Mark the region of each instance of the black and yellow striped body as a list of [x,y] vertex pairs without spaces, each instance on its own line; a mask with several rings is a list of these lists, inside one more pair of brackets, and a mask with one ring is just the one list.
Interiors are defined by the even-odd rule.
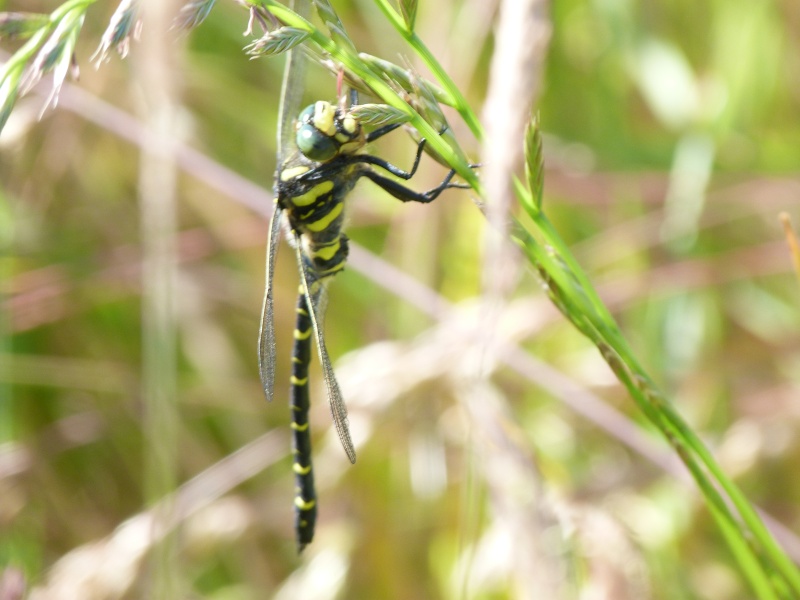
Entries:
[[346,407],[328,355],[321,329],[325,287],[330,278],[344,268],[348,253],[348,241],[343,232],[345,198],[360,178],[367,178],[400,201],[429,203],[446,189],[464,185],[450,183],[455,171],[450,172],[437,187],[425,192],[417,192],[378,172],[375,167],[407,181],[416,172],[425,141],[419,143],[414,163],[410,171],[406,172],[377,157],[362,153],[365,144],[395,129],[398,125],[386,125],[366,135],[358,121],[349,111],[326,102],[318,102],[302,110],[296,125],[296,151],[287,159],[281,161],[276,180],[277,206],[271,221],[267,255],[267,277],[259,341],[259,369],[266,398],[272,399],[275,373],[275,336],[273,322],[272,280],[281,222],[285,225],[296,252],[301,279],[294,344],[291,398],[294,457],[293,461],[296,483],[295,505],[297,542],[300,550],[312,541],[318,507],[314,484],[309,423],[309,366],[311,355],[311,337],[315,339],[332,415],[339,438],[350,461],[355,463],[355,449],[350,435]]
[[[362,165],[344,163],[341,158],[345,152],[354,152],[364,146],[364,137],[360,125],[326,102],[319,102],[305,110],[298,121],[298,146],[302,149],[300,137],[304,126],[312,128],[314,141],[333,139],[333,156],[324,162],[311,159],[301,150],[289,157],[282,166],[278,176],[277,189],[278,208],[283,211],[288,227],[299,246],[305,285],[301,285],[298,299],[292,363],[291,394],[293,441],[293,466],[296,484],[295,503],[297,544],[300,550],[312,541],[317,511],[317,503],[312,466],[311,439],[308,421],[310,408],[308,374],[311,355],[311,341],[314,333],[311,310],[317,310],[326,280],[344,268],[348,251],[347,238],[342,232],[345,198],[357,181]],[[306,148],[306,152],[315,157],[315,151]]]
[[305,293],[301,286],[296,309],[297,314],[294,335],[290,400],[292,413],[293,447],[293,469],[295,473],[296,487],[295,495],[296,531],[298,545],[300,549],[312,541],[317,510],[312,465],[312,452],[309,428],[309,417],[310,399],[308,385],[308,374],[311,355],[312,325]]

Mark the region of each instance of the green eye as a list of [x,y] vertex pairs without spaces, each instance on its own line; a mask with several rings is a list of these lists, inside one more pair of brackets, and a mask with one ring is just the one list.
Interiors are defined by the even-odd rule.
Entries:
[[311,104],[304,109],[300,114],[297,121],[301,124],[308,124],[313,122],[313,118],[315,113],[315,104]]
[[319,162],[325,162],[330,160],[338,154],[340,145],[331,135],[327,135],[320,127],[324,127],[327,122],[333,118],[333,108],[327,103],[319,102],[308,106],[299,114],[297,127],[296,140],[297,147],[307,158]]
[[335,157],[338,151],[338,144],[334,139],[321,132],[312,125],[308,124],[304,124],[297,129],[296,140],[298,149],[308,158],[314,161],[325,162]]

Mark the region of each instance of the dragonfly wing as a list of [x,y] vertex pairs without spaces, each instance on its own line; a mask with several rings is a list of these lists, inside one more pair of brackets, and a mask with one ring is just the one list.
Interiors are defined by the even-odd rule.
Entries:
[[274,322],[273,278],[276,256],[281,234],[281,211],[276,202],[270,222],[270,227],[267,248],[265,283],[265,289],[259,335],[258,355],[260,376],[264,393],[268,401],[272,401],[274,389],[275,366],[276,362],[275,355],[276,348]]
[[[276,169],[280,170],[283,164],[295,148],[295,137],[294,122],[299,112],[305,85],[305,76],[308,59],[304,46],[292,49],[288,52],[282,81],[277,132],[278,153]],[[295,0],[290,4],[294,11],[306,19],[310,18],[311,6],[309,0]]]
[[321,308],[324,308],[325,289],[323,281],[310,273],[301,249],[301,241],[296,238],[295,248],[303,288],[308,301],[309,315],[311,320],[327,392],[331,412],[338,435],[344,449],[351,463],[355,463],[356,459],[355,449],[350,435],[347,411],[326,347],[322,331]]

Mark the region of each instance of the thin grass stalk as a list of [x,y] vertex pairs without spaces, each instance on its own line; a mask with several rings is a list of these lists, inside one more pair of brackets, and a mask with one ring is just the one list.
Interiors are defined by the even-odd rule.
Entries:
[[54,30],[58,25],[71,11],[82,8],[83,12],[92,4],[97,0],[70,0],[60,6],[50,14],[47,24],[34,34],[9,60],[4,67],[4,72],[20,63],[24,63],[28,61],[39,48],[43,42]]
[[146,4],[150,23],[137,62],[140,86],[143,92],[143,119],[152,133],[142,154],[139,175],[140,224],[142,240],[142,321],[143,353],[142,376],[144,411],[145,462],[144,485],[147,504],[153,506],[156,514],[151,539],[153,546],[147,580],[148,598],[179,598],[183,596],[179,577],[178,536],[168,528],[174,519],[175,507],[171,499],[178,482],[178,423],[176,362],[176,305],[177,253],[176,245],[177,219],[176,197],[177,173],[173,143],[175,132],[174,74],[170,67],[175,53],[174,45],[165,34],[169,27],[170,3],[163,0],[149,0]]
[[[708,452],[673,409],[662,400],[663,396],[638,363],[612,318],[566,247],[541,210],[541,164],[528,167],[530,183],[536,198],[517,181],[515,190],[520,196],[520,201],[547,244],[542,243],[517,221],[514,231],[514,236],[547,285],[549,297],[563,314],[587,337],[596,345],[614,373],[651,422],[671,441],[682,439],[695,453],[687,453],[684,444],[672,446],[690,469],[719,522],[723,522],[725,538],[731,543],[731,532],[739,532],[732,548],[738,560],[747,553],[747,565],[741,565],[757,590],[762,585],[751,574],[753,564],[758,564],[756,555],[748,545],[741,523],[735,520],[724,501],[714,489],[706,474],[711,474],[726,492],[734,506],[740,493],[726,478]],[[773,546],[778,560],[782,557],[789,562],[787,571],[790,578],[794,567],[765,529],[764,547]],[[756,532],[763,526],[758,519],[753,522],[747,511],[750,505],[744,500],[743,520]],[[537,144],[528,143],[532,151],[536,151]],[[562,248],[563,255],[558,253],[557,248]]]
[[[747,543],[744,530],[732,515],[698,463],[696,455],[688,452],[682,442],[682,432],[674,427],[670,421],[664,418],[664,413],[651,403],[636,384],[626,365],[604,340],[598,330],[593,328],[591,321],[581,318],[584,313],[580,305],[574,302],[572,297],[564,292],[555,281],[546,279],[551,298],[562,313],[570,319],[576,327],[596,345],[609,366],[645,415],[667,439],[689,470],[705,498],[710,510],[737,560],[754,590],[760,590],[767,577],[752,548]],[[524,231],[514,231],[521,239],[521,244],[532,263],[536,264],[540,271],[545,277],[560,269],[532,238]],[[753,575],[754,565],[758,567],[757,574]],[[760,598],[772,598],[761,594]]]
[[790,214],[783,212],[779,214],[779,219],[783,228],[786,241],[794,269],[796,279],[800,282],[800,242],[792,225]]
[[763,600],[779,600],[779,596],[775,592],[767,571],[754,550],[742,533],[742,528],[738,524],[716,489],[708,482],[703,473],[699,470],[684,446],[675,439],[670,439],[670,443],[690,470],[702,493],[708,501],[707,506],[712,517],[717,524],[732,553],[744,572],[745,577],[759,598]]
[[[30,27],[23,35],[30,37],[11,57],[0,69],[0,133],[4,127],[18,99],[32,89],[46,73],[53,72],[53,90],[46,106],[57,104],[58,94],[68,73],[77,74],[77,68],[73,61],[73,53],[86,11],[97,0],[71,0],[61,5],[49,15],[32,14],[28,23]],[[5,30],[1,35],[14,35]]]
[[[522,226],[513,232],[533,264],[550,279],[551,298],[556,297],[556,305],[598,348],[606,361],[648,418],[671,443],[692,474],[719,523],[720,517],[730,514],[724,501],[718,493],[708,494],[713,487],[707,475],[711,476],[737,510],[743,522],[761,546],[763,551],[786,582],[796,593],[800,594],[800,574],[794,564],[777,544],[745,497],[725,474],[706,447],[669,403],[663,400],[663,395],[639,364],[610,315],[567,248],[541,211],[535,209],[529,215],[536,225],[543,225],[539,232],[553,249],[550,253]],[[747,542],[747,535],[742,524],[731,515],[725,522],[724,537],[730,543],[730,531],[738,531],[736,547],[731,547],[755,591],[760,588],[760,578],[752,579],[752,562],[759,564],[757,555]],[[536,207],[535,202],[525,189],[521,203],[527,207]],[[564,265],[559,265],[551,258],[555,252]],[[744,564],[740,561],[744,552],[749,556]],[[680,445],[674,445],[673,440],[680,440]],[[567,275],[575,280],[569,281]]]
[[669,427],[677,432],[688,448],[692,450],[725,493],[738,512],[740,517],[763,547],[766,554],[794,591],[800,595],[800,572],[795,564],[785,553],[765,526],[761,518],[741,491],[726,474],[706,446],[693,430],[687,425],[671,404],[665,401],[663,395],[632,354],[626,344],[618,350],[627,351],[628,355],[620,354],[628,370],[635,375],[633,387],[642,392],[647,404],[655,407],[660,417]]
[[476,138],[480,141],[484,136],[483,127],[458,87],[422,40],[417,35],[398,11],[386,0],[374,0],[389,21],[414,50],[439,83],[454,101],[454,107],[459,113]]
[[[0,281],[7,282],[11,280],[14,270],[13,264],[10,259],[14,249],[15,241],[14,230],[11,224],[11,208],[8,199],[0,189]],[[3,377],[0,381],[0,445],[15,441],[19,434],[15,429],[14,390],[9,377]],[[9,306],[8,298],[12,295],[10,289],[4,285],[0,290],[0,356],[11,358],[13,349],[13,338],[11,334],[10,320],[12,315],[4,308]],[[8,550],[3,544],[0,548]],[[3,361],[9,360],[3,357]]]

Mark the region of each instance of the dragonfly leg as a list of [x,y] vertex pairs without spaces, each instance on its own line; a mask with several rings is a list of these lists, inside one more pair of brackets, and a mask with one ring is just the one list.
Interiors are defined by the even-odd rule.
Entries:
[[468,189],[470,186],[460,183],[450,183],[455,174],[455,170],[451,170],[437,187],[431,189],[425,192],[418,192],[407,187],[398,182],[388,178],[370,170],[367,170],[361,175],[368,178],[394,197],[404,202],[410,201],[424,203],[428,203],[434,200],[446,189],[455,188]]

